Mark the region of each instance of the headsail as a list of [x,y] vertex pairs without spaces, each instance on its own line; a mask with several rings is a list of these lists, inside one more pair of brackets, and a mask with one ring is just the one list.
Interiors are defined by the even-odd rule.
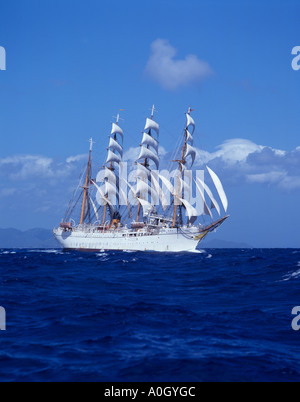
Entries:
[[210,189],[206,184],[206,183],[199,178],[197,178],[197,180],[199,183],[204,189],[208,195],[211,201],[212,208],[215,208],[220,216],[221,214],[220,208],[219,205],[215,199]]
[[218,194],[220,198],[226,214],[228,207],[228,200],[222,184],[218,176],[207,166],[207,169],[217,190]]
[[195,182],[196,186],[199,192],[203,202],[204,208],[204,215],[209,215],[213,220],[213,216],[211,211],[207,205],[205,198],[204,192],[197,182],[196,180]]

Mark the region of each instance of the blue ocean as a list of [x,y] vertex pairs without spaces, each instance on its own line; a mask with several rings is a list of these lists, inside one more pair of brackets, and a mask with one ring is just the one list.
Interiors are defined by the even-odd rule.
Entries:
[[93,254],[52,250],[0,250],[0,305],[6,309],[7,329],[0,332],[0,381],[198,381],[300,381],[300,333],[292,329],[292,309],[300,304],[300,250],[284,249],[219,249],[201,250],[197,253],[162,254],[124,252],[105,252]]

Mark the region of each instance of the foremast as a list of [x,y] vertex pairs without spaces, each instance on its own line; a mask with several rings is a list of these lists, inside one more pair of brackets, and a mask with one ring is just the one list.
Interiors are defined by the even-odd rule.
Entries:
[[93,144],[93,140],[92,138],[88,141],[90,141],[89,158],[87,167],[87,171],[84,186],[82,187],[84,191],[83,194],[83,199],[81,211],[80,225],[82,225],[85,219],[87,214],[86,211],[86,207],[88,202],[89,195],[88,190],[89,192],[89,186],[91,178],[91,170],[92,152]]

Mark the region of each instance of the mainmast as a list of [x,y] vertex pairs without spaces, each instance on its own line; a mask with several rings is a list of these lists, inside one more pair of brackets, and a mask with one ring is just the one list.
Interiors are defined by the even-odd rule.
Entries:
[[93,140],[92,137],[89,141],[90,143],[89,158],[87,168],[87,172],[85,182],[85,184],[83,188],[84,190],[83,200],[81,214],[80,224],[83,224],[85,217],[86,205],[87,201],[88,191],[89,187],[88,186],[90,182],[91,172],[91,161],[93,144]]
[[[179,163],[179,177],[176,196],[174,199],[174,209],[173,222],[172,226],[175,227],[176,225],[178,207],[182,207],[178,204],[178,200],[180,197],[180,192],[182,187],[183,179],[183,172],[187,163],[187,157],[190,156],[192,157],[192,166],[193,166],[196,154],[196,150],[192,147],[193,143],[193,134],[195,130],[195,123],[193,119],[190,114],[194,110],[189,107],[188,111],[186,114],[187,121],[186,126],[184,132],[184,143],[181,154],[181,158],[182,159],[175,161]],[[189,127],[191,126],[193,131],[189,133]]]
[[121,137],[123,145],[123,140],[124,136],[122,128],[119,125],[120,115],[118,112],[116,119],[116,123],[112,123],[112,129],[109,138],[108,154],[106,162],[107,166],[105,166],[105,175],[106,183],[104,193],[104,202],[105,202],[103,218],[103,226],[105,225],[107,210],[108,205],[113,206],[109,199],[109,192],[117,197],[119,196],[119,192],[117,180],[117,177],[115,173],[115,168],[114,163],[118,164],[122,161],[123,153],[123,149],[122,145],[118,142],[118,135]]
[[[149,160],[151,160],[155,163],[157,170],[159,165],[158,148],[158,142],[152,135],[152,131],[156,132],[157,136],[159,136],[159,125],[153,120],[154,116],[155,106],[153,105],[151,112],[151,117],[146,119],[146,124],[143,133],[143,137],[141,145],[141,151],[138,160],[144,159],[143,163],[136,162],[140,168],[140,172],[143,179],[144,179],[146,174],[146,181],[151,175],[151,171],[149,163]],[[142,184],[139,178],[137,189],[137,195],[139,192],[139,197],[137,197],[139,202],[138,208],[137,217],[136,221],[139,223],[142,204],[142,192],[148,189],[151,193],[151,187],[146,183]]]

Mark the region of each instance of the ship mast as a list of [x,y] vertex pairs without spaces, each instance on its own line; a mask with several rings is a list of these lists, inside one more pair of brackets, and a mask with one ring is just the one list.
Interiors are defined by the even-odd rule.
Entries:
[[[118,139],[118,135],[120,135],[123,143],[123,131],[119,125],[120,116],[118,112],[116,119],[116,123],[112,123],[112,127],[109,145],[108,148],[108,156],[105,163],[110,165],[105,167],[106,171],[105,177],[107,180],[106,184],[107,188],[105,189],[104,200],[105,202],[103,218],[103,227],[105,224],[108,204],[111,205],[109,198],[109,191],[115,192],[118,197],[119,191],[117,181],[117,177],[115,171],[114,162],[119,164],[123,155],[123,147],[119,144]],[[117,155],[115,152],[116,150],[118,153]]]
[[89,141],[90,143],[89,158],[87,168],[87,172],[85,182],[85,184],[83,188],[84,190],[83,200],[81,214],[80,224],[83,224],[85,217],[85,211],[88,193],[88,189],[89,189],[88,185],[90,181],[91,167],[92,148],[93,146],[93,140],[92,137]]
[[[105,224],[106,217],[107,211],[107,206],[108,204],[106,203],[104,209],[103,222],[102,222],[104,227]],[[110,165],[108,168],[110,170],[113,172],[114,172],[113,162],[111,160]],[[117,115],[116,121],[116,125],[120,124],[119,123],[119,112]],[[118,139],[116,138],[116,134],[114,134],[114,140]],[[108,196],[105,197],[108,198]]]
[[[139,222],[140,218],[141,207],[141,203],[139,203],[138,208],[137,216],[137,220],[135,221]],[[148,166],[148,160],[146,157],[144,160],[143,166],[146,168],[148,168],[149,164]],[[153,105],[151,113],[151,120],[153,120],[154,114],[155,106]],[[148,134],[151,135],[151,130],[150,128]],[[149,149],[149,145],[147,145],[147,149]]]
[[178,207],[181,208],[182,206],[178,204],[179,193],[181,189],[183,173],[184,168],[187,162],[186,159],[190,154],[193,160],[191,165],[193,165],[196,153],[195,149],[189,144],[190,141],[193,145],[193,138],[192,134],[188,130],[191,125],[193,128],[194,133],[195,125],[194,121],[190,115],[193,110],[189,107],[188,111],[186,114],[187,119],[187,123],[184,132],[184,144],[182,150],[181,156],[181,160],[176,160],[179,164],[179,177],[176,195],[174,199],[174,207],[173,222],[172,227],[176,226],[177,215]]
[[[152,128],[159,136],[159,125],[153,120],[154,116],[155,107],[153,104],[151,112],[151,119],[147,118],[146,123],[144,130],[144,136],[141,145],[141,151],[140,155],[138,160],[144,159],[144,162],[138,164],[143,167],[145,172],[150,175],[151,171],[149,167],[149,159],[155,163],[157,168],[159,163],[158,152],[158,142],[152,136]],[[139,202],[136,222],[140,222],[141,209],[143,203]],[[153,152],[150,148],[150,145],[154,150]],[[141,198],[141,193],[140,196]]]

